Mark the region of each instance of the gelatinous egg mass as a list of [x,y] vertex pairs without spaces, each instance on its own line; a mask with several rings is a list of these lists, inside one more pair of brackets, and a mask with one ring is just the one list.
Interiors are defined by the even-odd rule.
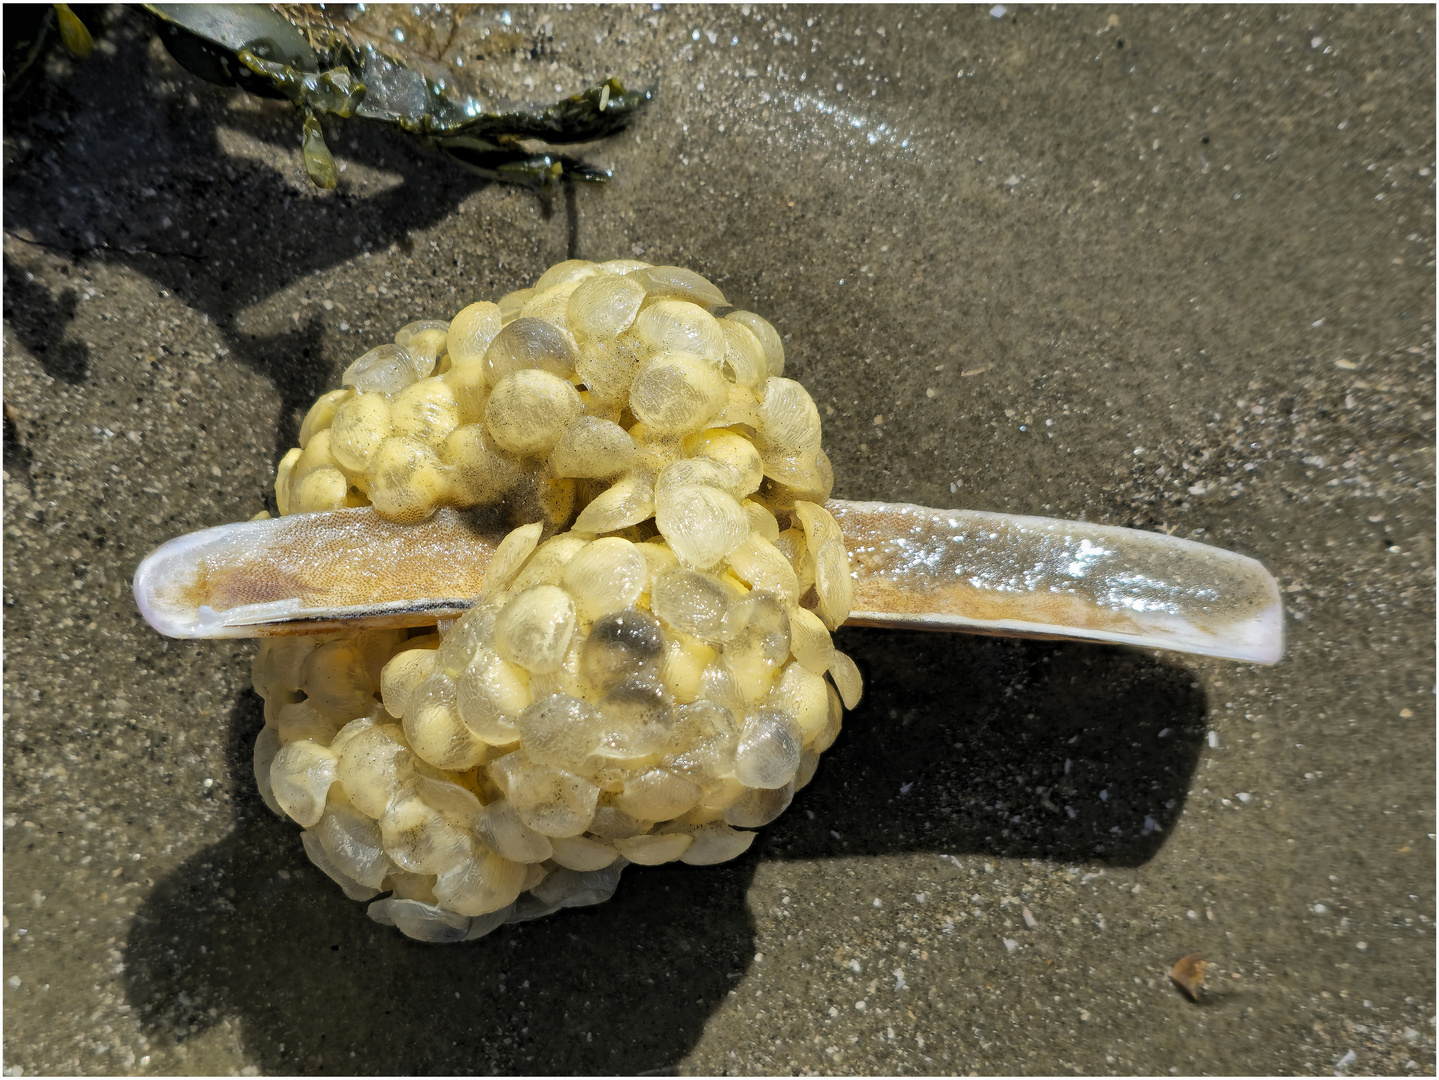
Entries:
[[449,322],[413,322],[346,368],[342,387],[317,400],[277,472],[275,494],[282,515],[370,504],[389,521],[419,523],[440,507],[491,507],[513,529],[495,553],[477,607],[441,628],[270,638],[261,645],[252,676],[267,718],[255,747],[255,774],[266,804],[302,825],[305,852],[376,920],[426,942],[472,940],[506,923],[608,898],[626,864],[718,863],[738,856],[809,780],[861,691],[858,670],[829,637],[850,612],[851,574],[839,527],[823,505],[833,483],[814,402],[800,384],[784,377],[784,343],[768,321],[747,311],[716,316],[726,305],[720,290],[692,271],[625,260],[601,264],[572,260],[550,268],[532,288],[464,308]]

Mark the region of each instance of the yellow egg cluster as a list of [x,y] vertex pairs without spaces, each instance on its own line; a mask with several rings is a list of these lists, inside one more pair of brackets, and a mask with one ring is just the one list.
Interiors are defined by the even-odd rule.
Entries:
[[254,749],[257,781],[268,804],[303,825],[306,852],[355,899],[371,899],[370,916],[425,941],[477,938],[501,924],[609,897],[625,864],[716,863],[739,855],[809,779],[862,690],[858,671],[829,635],[850,613],[849,560],[838,525],[822,505],[833,483],[814,403],[800,384],[783,378],[783,344],[771,324],[751,313],[711,314],[726,302],[714,285],[690,271],[629,261],[598,264],[574,260],[550,268],[531,289],[467,307],[451,322],[415,322],[346,369],[343,388],[319,399],[279,469],[275,491],[282,514],[367,504],[396,522],[421,521],[441,505],[499,507],[514,527],[497,549],[475,608],[437,631],[384,631],[268,640],[253,668],[267,721]]

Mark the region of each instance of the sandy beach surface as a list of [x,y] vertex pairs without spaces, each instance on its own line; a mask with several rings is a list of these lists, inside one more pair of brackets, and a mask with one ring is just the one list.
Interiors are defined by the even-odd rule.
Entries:
[[[305,178],[295,109],[200,82],[173,62],[135,9],[100,8],[95,55],[79,64],[60,53],[4,119],[4,1073],[1433,1074],[1435,1067],[1435,434],[1434,19],[1433,8],[654,7],[492,8],[498,81],[541,103],[613,74],[657,93],[626,133],[579,149],[615,177],[545,204],[532,190],[483,181],[389,128],[326,119],[340,186],[320,193]],[[169,537],[273,509],[273,473],[309,404],[350,361],[406,324],[512,291],[569,255],[688,265],[781,330],[790,367],[819,403],[839,496],[1047,515],[1171,532],[1259,558],[1280,582],[1288,655],[1272,668],[1104,646],[850,629],[838,636],[866,677],[866,697],[791,809],[732,865],[628,869],[615,899],[454,946],[423,946],[373,923],[304,857],[296,826],[274,819],[256,796],[249,757],[262,714],[249,680],[252,644],[163,640],[139,618],[129,591],[136,562]],[[1207,995],[1192,1003],[1168,979],[1171,964],[1197,952],[1210,962]]]

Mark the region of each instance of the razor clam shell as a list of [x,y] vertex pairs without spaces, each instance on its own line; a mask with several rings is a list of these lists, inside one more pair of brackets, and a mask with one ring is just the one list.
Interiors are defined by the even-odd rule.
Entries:
[[[843,530],[854,579],[854,607],[847,624],[1111,642],[1269,664],[1283,655],[1283,617],[1278,585],[1259,562],[1236,553],[1157,533],[1056,519],[832,499],[826,505]],[[479,597],[490,558],[504,531],[452,510],[441,510],[422,525],[394,526],[366,507],[227,525],[176,538],[153,552],[136,570],[135,595],[142,614],[159,632],[182,638],[252,637],[384,626],[425,625],[464,613]]]
[[881,503],[832,500],[826,504],[843,531],[855,581],[854,603],[847,625],[962,631],[1026,637],[1049,637],[1120,643],[1267,664],[1277,663],[1283,652],[1283,610],[1277,583],[1260,562],[1237,553],[1160,533],[1048,518]]
[[493,552],[507,530],[474,522],[469,515],[444,508],[419,525],[400,525],[385,521],[371,506],[227,524],[181,536],[158,548],[137,567],[133,589],[141,614],[160,633],[179,638],[259,637],[389,626],[421,626],[461,615],[477,602]]

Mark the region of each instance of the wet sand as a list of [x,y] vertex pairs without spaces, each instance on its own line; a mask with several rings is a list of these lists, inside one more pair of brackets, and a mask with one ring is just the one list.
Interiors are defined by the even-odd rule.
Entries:
[[[536,56],[508,74],[541,101],[611,73],[658,90],[629,132],[582,150],[615,176],[546,207],[532,191],[484,182],[385,129],[327,120],[341,184],[321,194],[304,177],[294,110],[200,83],[173,64],[135,14],[114,10],[88,63],[61,62],[5,124],[4,1065],[6,1073],[1433,1073],[1435,1067],[1434,382],[1434,17],[1432,9],[750,8],[508,9]],[[812,783],[740,861],[716,868],[630,868],[611,903],[511,927],[468,946],[424,947],[374,923],[304,859],[296,827],[273,819],[254,792],[249,748],[262,721],[246,643],[167,642],[139,620],[128,591],[136,562],[168,537],[273,509],[272,473],[308,405],[357,356],[402,325],[521,287],[567,255],[690,265],[785,334],[789,368],[819,402],[839,497],[1048,515],[1173,532],[1260,558],[1285,590],[1288,654],[1272,668],[1099,646],[854,629],[840,633],[868,688]],[[1211,961],[1209,993],[1196,1005],[1168,981],[1169,965],[1196,951]]]

